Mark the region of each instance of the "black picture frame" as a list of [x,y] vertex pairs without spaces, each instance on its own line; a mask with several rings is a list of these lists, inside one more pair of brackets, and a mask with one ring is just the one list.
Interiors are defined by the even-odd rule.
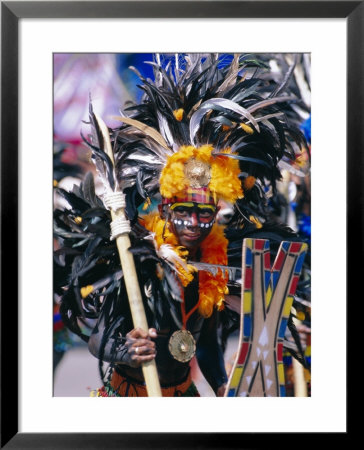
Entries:
[[[277,434],[237,433],[171,433],[146,433],[20,433],[18,429],[18,326],[17,322],[18,312],[17,300],[19,282],[17,269],[19,261],[18,226],[18,81],[19,77],[18,58],[19,53],[18,24],[21,18],[238,18],[345,18],[347,24],[347,205],[339,205],[338,212],[347,216],[347,301],[351,294],[361,292],[358,281],[364,264],[356,262],[355,254],[362,254],[363,214],[363,193],[364,91],[364,1],[174,1],[134,1],[105,2],[63,1],[1,1],[1,261],[1,448],[14,449],[86,449],[188,448],[260,448],[263,439],[272,444],[276,442]],[[348,412],[347,433],[335,433],[335,441],[338,445],[349,436],[350,424]],[[316,444],[321,434],[316,434],[315,439]],[[327,444],[327,434],[323,438]]]

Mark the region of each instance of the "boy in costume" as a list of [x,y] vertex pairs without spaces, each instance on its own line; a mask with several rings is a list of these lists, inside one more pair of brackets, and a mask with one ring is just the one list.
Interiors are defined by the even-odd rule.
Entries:
[[[277,164],[282,160],[294,160],[304,146],[304,139],[293,120],[288,120],[282,111],[295,115],[289,104],[299,102],[299,98],[289,91],[287,76],[280,84],[257,76],[266,64],[248,55],[234,55],[227,63],[215,55],[179,55],[173,67],[169,56],[164,64],[157,58],[154,64],[154,82],[142,78],[145,97],[140,104],[130,106],[119,120],[124,123],[117,130],[109,130],[115,161],[115,170],[103,149],[103,141],[91,107],[92,137],[84,138],[92,150],[96,166],[106,186],[120,187],[125,196],[125,211],[131,225],[130,239],[148,323],[149,331],[134,328],[115,246],[109,239],[110,215],[103,202],[95,193],[92,176],[87,176],[84,182],[70,193],[61,191],[72,207],[69,211],[55,211],[56,229],[62,241],[62,250],[57,253],[56,284],[64,289],[61,311],[66,325],[88,342],[91,353],[99,359],[104,385],[98,392],[99,396],[147,396],[141,369],[142,364],[155,359],[163,396],[199,396],[191,378],[189,362],[195,354],[202,373],[218,397],[224,395],[227,380],[220,334],[221,325],[235,320],[225,307],[226,297],[230,290],[230,302],[239,301],[240,287],[238,281],[229,279],[228,265],[241,267],[241,239],[258,233],[263,240],[267,235],[274,240],[297,240],[297,235],[285,228],[264,224],[265,186],[275,190],[275,182],[281,175]],[[225,229],[216,222],[220,200],[235,206],[235,213],[230,226]],[[95,320],[95,327],[89,335],[80,329],[79,321],[82,317]],[[158,210],[146,214],[157,200]],[[103,374],[103,362],[110,364]]]

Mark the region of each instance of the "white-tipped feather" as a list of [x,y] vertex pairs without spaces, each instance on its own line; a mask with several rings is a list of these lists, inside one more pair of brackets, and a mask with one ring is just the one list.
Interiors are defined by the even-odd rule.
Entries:
[[169,147],[169,148],[173,148],[175,152],[177,150],[176,145],[169,127],[166,117],[164,116],[158,111],[157,114],[160,131],[160,132],[164,139],[167,143]]
[[[122,117],[114,116],[112,117],[114,120],[118,120],[127,124],[134,127],[145,134],[147,136],[153,139],[166,150],[169,152],[170,148],[167,143],[165,138],[156,130],[139,121],[124,116]],[[172,139],[170,132],[168,138]],[[161,120],[166,119],[161,116]]]
[[[118,189],[118,185],[116,181],[116,176],[115,171],[113,166],[112,168],[112,172],[108,174],[108,169],[106,164],[104,160],[94,151],[92,153],[92,158],[94,162],[97,173],[103,185],[105,194],[111,194]],[[107,154],[106,149],[107,146],[111,146],[110,139],[106,126],[100,117],[96,113],[92,113],[96,124],[102,134],[104,142],[103,144],[105,148],[101,149]],[[101,144],[100,143],[95,129],[91,128],[91,143],[97,147]],[[114,190],[111,185],[112,181],[114,184]],[[110,181],[110,177],[114,179]]]
[[157,254],[160,258],[164,260],[178,273],[180,273],[176,265],[177,264],[183,268],[186,272],[189,272],[190,270],[186,261],[179,256],[174,250],[172,246],[169,244],[162,244],[158,250],[157,249]]
[[252,113],[258,110],[277,103],[296,100],[297,99],[293,96],[284,96],[280,97],[270,98],[257,103],[247,109],[248,113]]
[[241,69],[239,65],[239,54],[235,54],[232,62],[229,68],[229,70],[226,76],[225,80],[218,89],[217,92],[222,93],[226,91],[236,83],[237,76],[239,72]]
[[260,131],[259,126],[255,119],[249,111],[236,103],[230,100],[221,98],[212,98],[202,103],[198,110],[192,115],[190,122],[190,139],[192,144],[195,144],[194,140],[197,132],[200,126],[201,121],[204,115],[215,106],[229,110],[233,111],[243,117],[249,120],[250,122],[258,132]]

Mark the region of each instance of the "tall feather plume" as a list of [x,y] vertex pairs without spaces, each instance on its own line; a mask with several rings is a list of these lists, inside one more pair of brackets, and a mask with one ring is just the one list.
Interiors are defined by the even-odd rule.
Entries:
[[[302,55],[295,55],[289,63],[282,55],[256,55],[248,54],[238,55],[197,54],[157,54],[152,64],[155,80],[146,79],[133,68],[142,81],[141,88],[144,94],[140,103],[129,106],[122,112],[122,125],[113,131],[112,137],[115,153],[118,182],[131,190],[126,201],[131,202],[133,211],[148,197],[159,196],[159,175],[165,164],[166,158],[175,152],[183,145],[201,146],[207,143],[213,145],[217,155],[229,147],[235,151],[233,157],[239,159],[243,186],[246,177],[251,176],[257,179],[257,185],[245,196],[259,203],[263,202],[265,186],[271,186],[275,191],[275,183],[281,176],[279,163],[290,165],[305,144],[295,109],[303,107],[300,92],[297,88],[294,75],[297,67],[302,67]],[[272,75],[272,61],[281,71]],[[246,208],[247,200],[240,206]]]
[[115,191],[117,187],[116,177],[113,163],[107,154],[104,150],[104,140],[93,110],[92,102],[90,95],[89,108],[89,116],[91,127],[91,142],[84,137],[82,133],[80,133],[85,143],[89,146],[92,151],[92,159],[94,160],[95,166],[104,186],[106,192],[110,193]]

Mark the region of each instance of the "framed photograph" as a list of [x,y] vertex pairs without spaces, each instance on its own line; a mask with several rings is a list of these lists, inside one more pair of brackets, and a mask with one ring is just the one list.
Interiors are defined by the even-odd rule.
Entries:
[[[52,2],[1,2],[2,83],[1,144],[1,206],[2,210],[1,263],[1,447],[8,448],[143,448],[150,446],[180,448],[245,448],[267,439],[278,441],[283,433],[315,433],[316,438],[334,435],[336,439],[346,439],[349,434],[347,403],[347,308],[350,292],[357,292],[360,266],[351,249],[361,249],[363,207],[362,203],[363,83],[363,39],[364,7],[362,2],[332,1],[252,1],[171,1]],[[312,185],[312,300],[314,304],[312,320],[312,391],[307,398],[215,398],[208,395],[201,399],[115,398],[98,399],[62,390],[62,383],[54,384],[53,287],[54,133],[61,120],[54,106],[56,89],[54,83],[56,72],[69,67],[66,55],[128,55],[197,53],[216,54],[228,53],[291,54],[310,55],[310,71],[312,90]],[[104,60],[87,70],[97,83],[104,82],[117,112],[119,91],[128,89],[100,70]],[[57,93],[60,104],[70,102],[80,91],[62,92],[63,79],[60,75]],[[77,114],[66,122],[78,132],[82,130]],[[95,92],[92,99],[102,110],[102,95]],[[84,69],[74,75],[87,82]],[[76,372],[72,372],[75,387],[80,384]]]

